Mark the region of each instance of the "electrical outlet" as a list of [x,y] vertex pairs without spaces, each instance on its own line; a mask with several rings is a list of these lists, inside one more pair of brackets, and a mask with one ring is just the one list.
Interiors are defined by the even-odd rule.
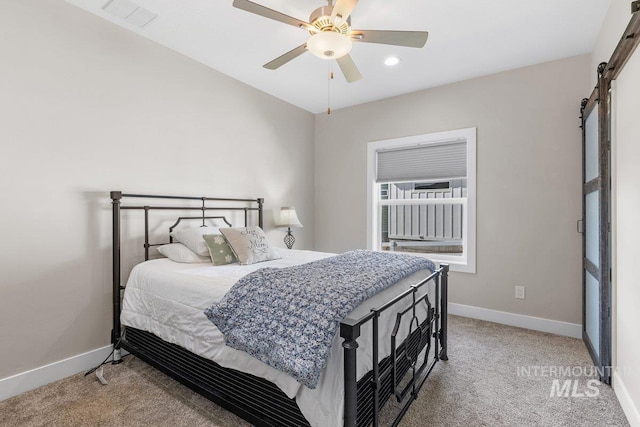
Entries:
[[515,286],[515,298],[518,299],[525,299],[525,287],[523,286]]

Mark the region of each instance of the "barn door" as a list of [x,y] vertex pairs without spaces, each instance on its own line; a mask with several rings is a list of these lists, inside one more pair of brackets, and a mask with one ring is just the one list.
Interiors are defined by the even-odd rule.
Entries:
[[610,140],[609,82],[602,76],[605,66],[600,64],[598,85],[590,99],[583,100],[582,109],[583,149],[583,225],[581,229],[583,236],[583,338],[592,357],[595,366],[599,368],[601,382],[610,383],[611,347],[611,317],[610,220]]

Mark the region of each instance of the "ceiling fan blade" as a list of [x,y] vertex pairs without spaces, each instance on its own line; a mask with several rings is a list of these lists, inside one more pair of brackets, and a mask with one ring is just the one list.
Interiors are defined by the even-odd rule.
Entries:
[[397,31],[375,30],[354,30],[349,34],[353,41],[403,46],[418,48],[422,48],[426,43],[428,36],[428,32],[424,31]]
[[308,23],[271,9],[248,0],[233,0],[233,6],[239,9],[287,24],[305,29],[310,29],[313,27]]
[[[351,13],[354,8],[358,2],[358,0],[337,0],[332,10],[331,21],[335,25],[340,25],[347,20]],[[336,18],[340,17],[338,22],[336,22]]]
[[278,68],[299,56],[307,50],[306,44],[301,45],[286,53],[266,64],[262,67],[272,70],[274,70]]
[[341,57],[336,60],[340,68],[346,79],[348,83],[354,82],[359,80],[363,77],[351,57],[347,53],[347,55]]

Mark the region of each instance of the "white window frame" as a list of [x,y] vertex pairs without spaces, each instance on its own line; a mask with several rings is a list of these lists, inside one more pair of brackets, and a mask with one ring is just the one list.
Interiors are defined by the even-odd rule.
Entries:
[[[463,252],[462,256],[442,254],[410,254],[427,257],[437,263],[448,263],[452,271],[471,273],[476,273],[476,139],[477,127],[469,128],[369,142],[367,149],[367,248],[379,251],[381,238],[381,203],[379,186],[376,182],[377,158],[377,152],[387,149],[395,149],[412,146],[433,144],[459,140],[465,140],[467,153],[467,198],[431,199],[415,199],[411,201],[412,204],[455,203],[463,205],[463,229]],[[395,204],[394,200],[385,204]]]

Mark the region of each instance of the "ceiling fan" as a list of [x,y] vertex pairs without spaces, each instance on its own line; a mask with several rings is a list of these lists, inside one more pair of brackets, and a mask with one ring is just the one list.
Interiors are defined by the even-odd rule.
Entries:
[[427,40],[428,32],[422,31],[355,30],[351,28],[351,22],[350,15],[358,0],[339,0],[333,5],[333,0],[328,0],[328,5],[319,7],[311,13],[308,22],[297,19],[248,0],[233,0],[234,7],[308,31],[311,35],[307,42],[299,46],[264,65],[264,68],[274,70],[294,59],[308,50],[316,56],[328,60],[335,59],[348,82],[353,82],[361,79],[362,75],[349,54],[352,47],[352,42],[364,42],[422,48]]

